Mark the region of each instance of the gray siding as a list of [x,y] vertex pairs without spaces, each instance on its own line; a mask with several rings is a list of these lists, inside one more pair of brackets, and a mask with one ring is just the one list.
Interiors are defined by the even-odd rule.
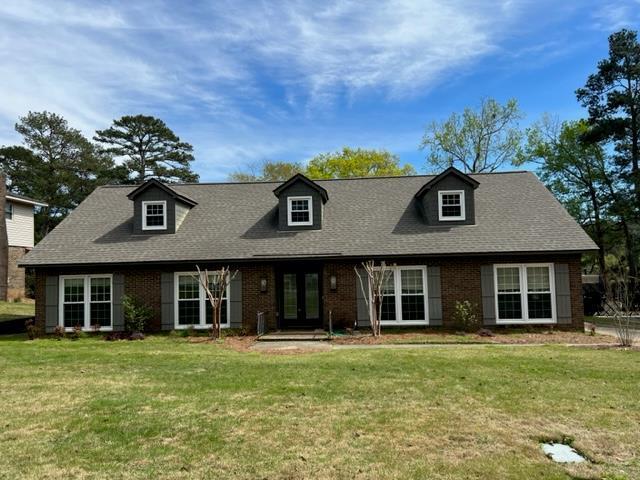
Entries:
[[[301,181],[294,183],[280,193],[278,200],[278,228],[282,231],[289,231],[318,229],[322,229],[322,224],[323,206],[322,199],[319,193],[308,185]],[[313,225],[309,226],[288,226],[288,203],[287,198],[293,196],[308,196],[312,197]]]
[[[239,270],[232,280],[231,280],[229,288],[229,297],[230,302],[229,306],[230,310],[230,328],[241,328],[243,321],[242,289],[242,274]],[[248,314],[252,314],[252,312],[247,312]]]
[[[454,175],[444,178],[423,195],[422,199],[422,208],[426,223],[430,225],[446,226],[459,225],[470,225],[475,224],[475,203],[474,188]],[[438,192],[444,190],[463,190],[465,198],[465,221],[439,221],[438,200]]]
[[163,272],[161,275],[161,330],[170,330],[174,329],[174,274],[171,272]]
[[[152,235],[159,234],[171,234],[176,232],[176,200],[159,188],[152,186],[135,198],[133,212],[133,233],[138,234]],[[164,230],[142,230],[142,202],[146,201],[166,201],[167,215],[167,228]]]
[[494,282],[494,274],[493,265],[481,265],[481,282],[482,304],[482,308],[484,323],[484,325],[496,325],[496,319],[495,291]]
[[554,264],[555,280],[556,300],[557,322],[559,324],[572,324],[571,303],[569,270],[568,264]]
[[[370,326],[369,310],[365,299],[365,295],[368,295],[368,285],[366,273],[363,269],[359,268],[358,272],[362,278],[362,285],[357,275],[355,276],[356,288],[357,317],[357,326],[366,327]],[[362,287],[364,287],[364,293]]]
[[434,326],[442,326],[443,322],[442,313],[441,284],[440,267],[436,266],[427,267],[428,306],[429,325]]
[[124,274],[118,273],[113,275],[113,283],[112,290],[113,296],[112,300],[113,316],[113,329],[116,331],[120,331],[124,330],[124,313],[122,303],[122,298],[124,294]]
[[45,331],[49,333],[53,332],[58,323],[59,307],[58,303],[59,303],[59,276],[47,276],[45,284]]

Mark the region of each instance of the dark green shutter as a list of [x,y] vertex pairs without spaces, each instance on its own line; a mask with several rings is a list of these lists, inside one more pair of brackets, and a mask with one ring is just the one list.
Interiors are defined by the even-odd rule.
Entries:
[[122,298],[124,294],[124,274],[118,273],[113,275],[112,283],[113,281],[112,289],[113,297],[112,301],[113,315],[113,331],[120,331],[124,330],[124,313],[122,303]]
[[[242,293],[242,274],[239,270],[236,275],[231,280],[229,289],[230,305],[229,303],[230,311],[230,324],[231,328],[241,328],[243,325]],[[252,312],[247,312],[248,314],[252,314]]]
[[53,332],[58,323],[59,319],[59,276],[47,276],[45,284],[45,331],[49,333]]
[[569,268],[567,264],[554,264],[555,278],[556,307],[557,317],[557,324],[572,324],[571,302],[570,285]]
[[481,284],[482,306],[484,325],[496,325],[496,320],[495,289],[494,284],[494,270],[493,265],[481,265]]
[[170,272],[163,272],[161,275],[161,330],[170,330],[174,329],[174,304],[175,300],[174,287],[174,273]]
[[431,326],[442,326],[443,322],[442,313],[441,288],[440,266],[431,266],[427,268],[427,280],[428,302],[428,324]]
[[[355,276],[356,288],[357,320],[357,325],[363,327],[370,326],[369,308],[364,297],[369,295],[367,274],[364,269],[358,268],[358,272],[362,279],[362,283],[356,274]],[[364,286],[364,292],[362,291]]]

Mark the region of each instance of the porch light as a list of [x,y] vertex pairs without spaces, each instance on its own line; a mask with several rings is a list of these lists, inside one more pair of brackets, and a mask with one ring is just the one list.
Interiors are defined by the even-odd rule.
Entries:
[[263,278],[260,279],[260,292],[262,293],[266,293],[267,291],[267,279],[263,277]]
[[330,290],[332,291],[336,291],[337,289],[337,279],[335,275],[331,275],[330,278]]

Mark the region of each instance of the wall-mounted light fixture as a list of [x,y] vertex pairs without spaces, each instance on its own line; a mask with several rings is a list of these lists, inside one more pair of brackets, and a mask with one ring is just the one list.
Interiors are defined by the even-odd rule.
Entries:
[[337,278],[335,275],[331,275],[330,278],[330,290],[332,291],[336,291],[337,289]]
[[266,293],[267,291],[267,279],[265,278],[261,278],[260,281],[260,292],[262,293]]

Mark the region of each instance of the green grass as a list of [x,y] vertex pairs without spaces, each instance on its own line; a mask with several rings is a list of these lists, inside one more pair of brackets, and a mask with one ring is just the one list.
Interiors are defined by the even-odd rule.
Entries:
[[19,302],[0,302],[0,322],[16,319],[16,318],[33,316],[35,313],[35,306],[33,303]]
[[[337,479],[366,478],[501,479],[640,478],[640,354],[636,351],[582,349],[556,346],[538,347],[467,346],[406,350],[345,350],[299,355],[270,355],[232,351],[209,343],[192,344],[181,338],[156,336],[141,342],[105,342],[98,339],[25,341],[20,335],[0,339],[0,389],[3,409],[0,418],[0,478],[174,479],[211,478],[254,479]],[[572,437],[575,445],[598,463],[570,467],[556,465],[542,455],[538,439]]]

